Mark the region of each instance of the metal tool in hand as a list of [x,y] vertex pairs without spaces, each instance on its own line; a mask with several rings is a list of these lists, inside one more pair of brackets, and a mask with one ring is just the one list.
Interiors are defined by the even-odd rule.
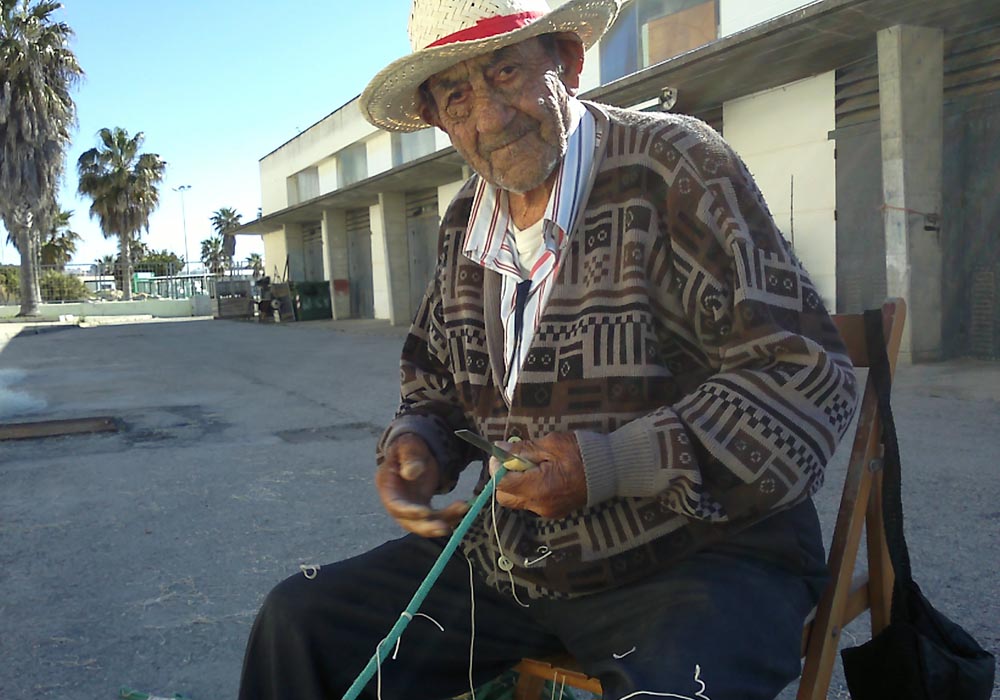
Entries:
[[511,471],[528,471],[526,470],[537,468],[537,465],[524,458],[514,454],[492,443],[478,435],[468,430],[458,430],[454,432],[456,436],[478,447],[490,455],[497,458],[505,468]]

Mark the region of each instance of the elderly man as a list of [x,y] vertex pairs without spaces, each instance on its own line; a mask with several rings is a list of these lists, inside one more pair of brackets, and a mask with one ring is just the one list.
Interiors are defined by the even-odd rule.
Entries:
[[658,697],[747,700],[772,698],[798,674],[801,628],[825,580],[823,548],[812,496],[856,406],[853,370],[818,293],[777,229],[746,167],[713,130],[691,117],[620,110],[576,99],[585,53],[615,19],[618,0],[571,0],[552,12],[542,0],[414,0],[410,28],[414,52],[375,76],[359,101],[365,118],[387,130],[442,129],[475,173],[453,200],[441,225],[438,265],[402,350],[402,406],[378,445],[375,482],[387,511],[411,534],[353,559],[322,567],[314,580],[293,576],[270,593],[251,634],[244,670],[242,698],[340,698],[383,639],[468,507],[461,501],[431,505],[480,454],[453,435],[468,428],[525,456],[538,468],[505,476],[422,606],[428,617],[411,623],[395,656],[380,667],[381,698],[450,698],[503,672],[522,657],[568,651],[603,684],[605,698]]

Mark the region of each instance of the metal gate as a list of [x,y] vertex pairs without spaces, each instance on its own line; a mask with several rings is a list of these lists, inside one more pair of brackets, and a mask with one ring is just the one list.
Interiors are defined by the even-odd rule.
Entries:
[[942,219],[943,287],[943,346],[946,356],[971,356],[986,359],[1000,359],[1000,197],[1000,116],[1000,24],[973,28],[967,33],[947,38],[945,46],[944,167],[942,187],[943,203]]
[[304,226],[302,234],[303,240],[304,272],[304,281],[321,281],[325,280],[323,260],[324,251],[323,246],[321,227],[317,226]]
[[886,296],[885,249],[884,226],[881,211],[883,192],[881,161],[881,140],[877,60],[873,55],[855,64],[839,69],[836,74],[836,130],[833,134],[836,144],[836,259],[837,313],[853,313],[880,306]]
[[944,269],[943,280],[943,343],[946,356],[971,356],[986,359],[1000,359],[1000,252],[1000,166],[1000,92],[985,96],[965,98],[945,105],[945,153],[943,187],[942,248]]
[[348,274],[350,289],[350,314],[352,318],[374,318],[373,272],[372,266],[370,220],[368,208],[350,210],[346,211],[346,220],[348,259]]
[[885,244],[883,217],[881,211],[883,196],[880,123],[876,121],[839,128],[836,132],[836,247],[837,313],[856,313],[868,308],[878,308],[886,297]]
[[410,315],[415,314],[428,284],[434,275],[437,259],[437,250],[439,231],[437,192],[436,188],[407,193],[405,203],[407,222],[407,238],[409,257],[410,301]]

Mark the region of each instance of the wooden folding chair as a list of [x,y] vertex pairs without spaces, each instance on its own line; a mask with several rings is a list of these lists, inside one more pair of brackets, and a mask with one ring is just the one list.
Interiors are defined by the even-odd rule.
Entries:
[[[893,577],[884,534],[881,503],[882,461],[881,423],[875,389],[871,377],[866,377],[858,419],[835,527],[829,549],[828,562],[831,579],[818,604],[803,628],[802,651],[804,662],[796,700],[819,700],[826,698],[843,628],[867,610],[870,614],[873,635],[885,628],[889,622]],[[516,668],[520,673],[514,700],[539,700],[546,680],[600,694],[600,681],[577,670],[571,657],[545,660],[523,659]],[[844,314],[833,316],[856,368],[866,368],[870,366],[863,314]],[[891,299],[882,306],[883,326],[890,369],[894,374],[907,307],[902,299]],[[866,534],[867,550],[867,571],[854,575],[863,528]]]

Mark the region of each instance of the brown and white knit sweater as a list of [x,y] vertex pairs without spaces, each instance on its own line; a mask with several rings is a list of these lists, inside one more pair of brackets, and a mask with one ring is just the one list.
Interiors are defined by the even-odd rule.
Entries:
[[[588,506],[563,519],[544,519],[527,512],[495,508],[502,552],[514,562],[513,579],[529,596],[570,596],[601,590],[647,574],[807,498],[821,486],[825,466],[852,417],[857,401],[854,370],[816,289],[782,237],[746,167],[715,131],[698,121],[684,116],[638,113],[587,104],[597,119],[597,152],[590,187],[535,334],[509,406],[499,389],[504,374],[499,306],[500,277],[462,256],[475,179],[456,196],[442,222],[438,267],[403,348],[401,408],[380,444],[403,432],[416,432],[427,438],[446,475],[441,491],[452,489],[459,472],[478,456],[451,434],[458,428],[471,428],[493,441],[516,436],[527,440],[555,431],[575,431],[584,461],[588,490]],[[501,588],[509,577],[496,569],[498,553],[490,508],[485,511],[464,541],[465,553]],[[533,566],[523,565],[546,551],[553,552]]]

